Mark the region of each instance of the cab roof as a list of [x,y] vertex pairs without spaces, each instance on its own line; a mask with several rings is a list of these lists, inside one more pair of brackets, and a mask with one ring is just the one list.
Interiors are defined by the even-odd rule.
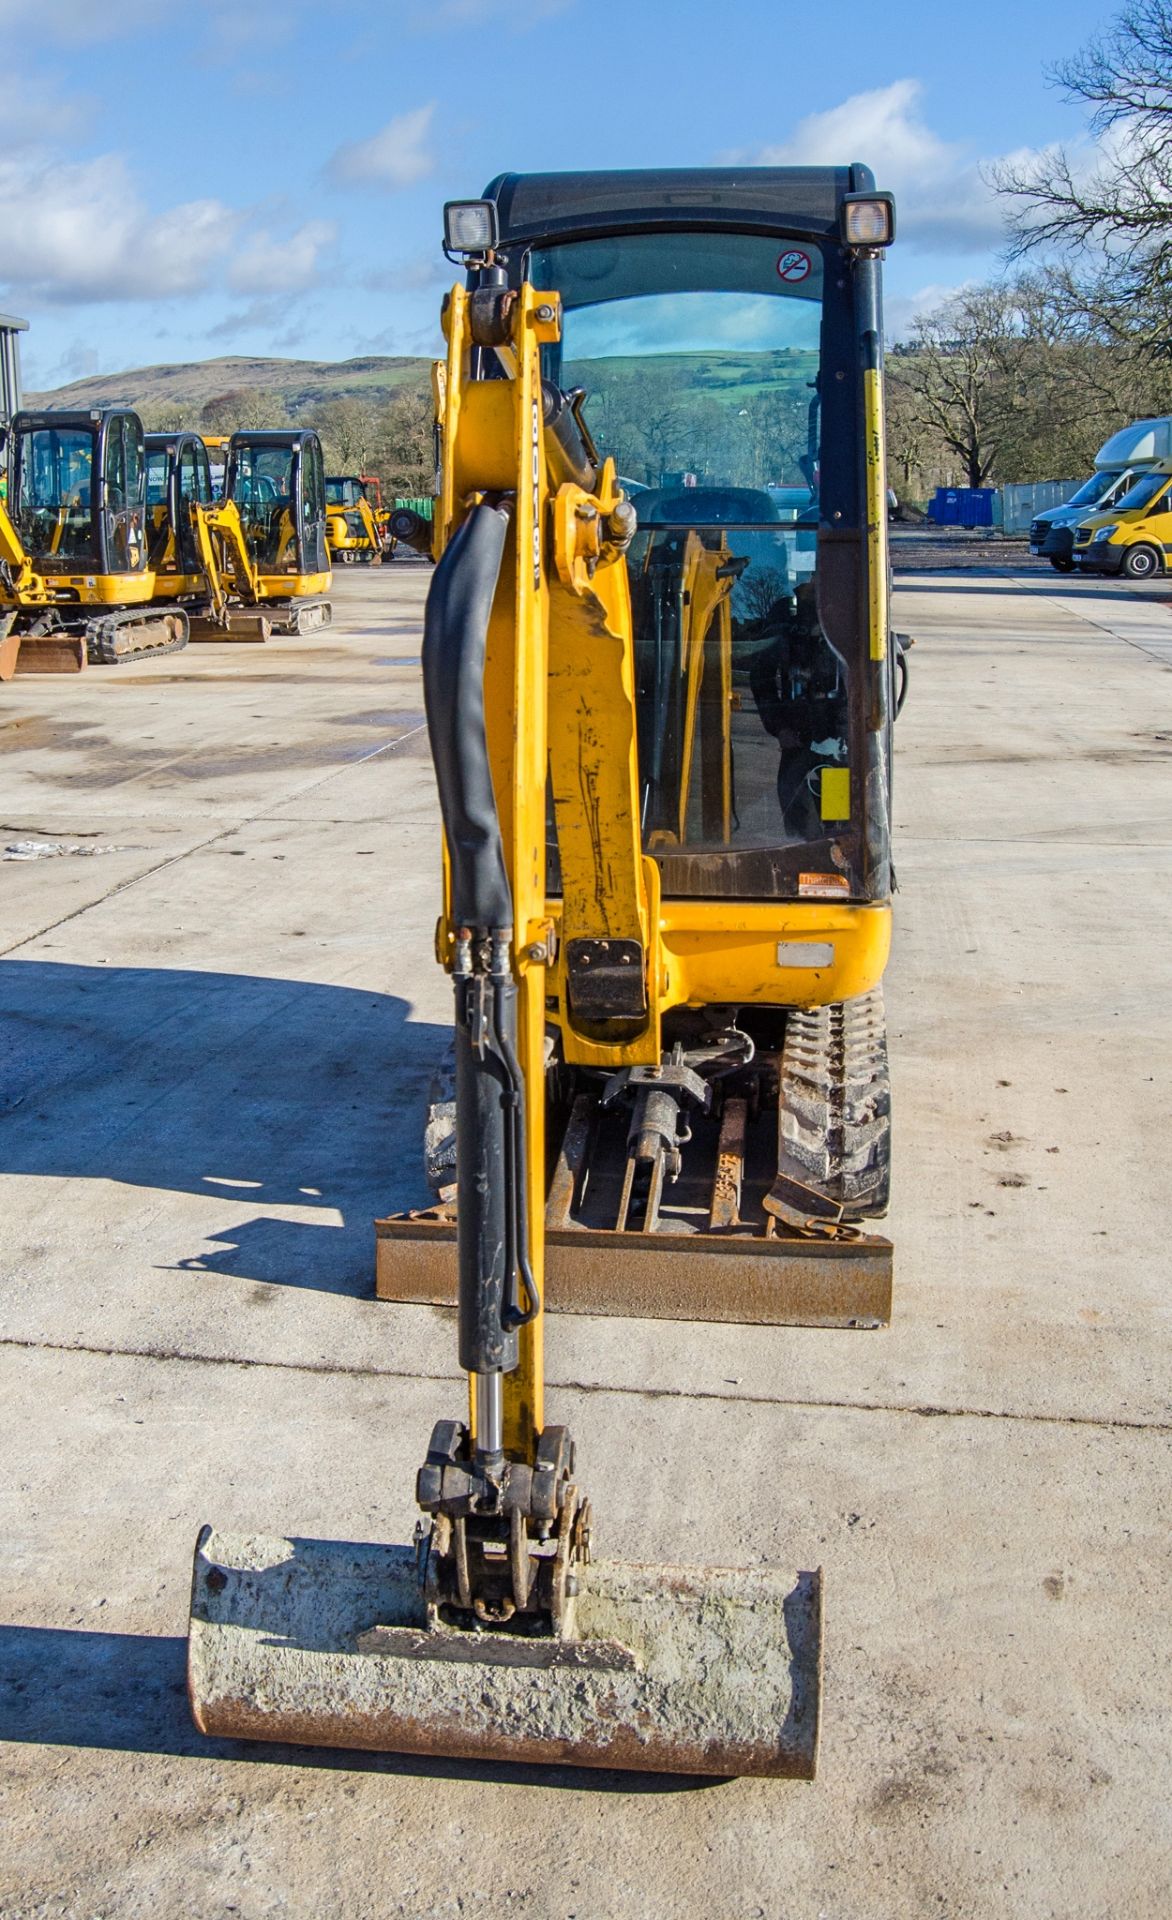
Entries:
[[874,176],[866,165],[854,163],[837,167],[665,169],[497,175],[482,196],[497,203],[501,248],[572,237],[679,228],[774,232],[820,238],[836,234],[844,195],[874,191]]
[[109,419],[129,415],[138,418],[131,407],[116,406],[90,409],[22,409],[12,416],[11,425],[13,432],[39,427],[68,429],[74,427],[91,433]]

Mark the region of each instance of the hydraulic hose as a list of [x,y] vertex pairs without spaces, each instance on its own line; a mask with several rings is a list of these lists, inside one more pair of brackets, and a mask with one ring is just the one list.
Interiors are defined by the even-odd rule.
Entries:
[[485,721],[484,674],[488,626],[504,550],[511,507],[484,503],[474,509],[450,541],[436,567],[428,595],[424,625],[422,664],[427,724],[451,866],[451,919],[455,928],[511,929],[513,910],[489,761]]
[[519,1361],[517,1330],[541,1309],[528,1252],[525,1145],[525,1087],[516,1052],[516,991],[509,958],[514,913],[492,780],[485,721],[484,676],[489,622],[503,557],[511,502],[480,504],[464,521],[437,564],[425,613],[423,660],[425,707],[451,867],[451,917],[456,939],[454,966],[455,1009],[459,1362],[486,1396],[496,1393],[487,1377],[513,1370]]

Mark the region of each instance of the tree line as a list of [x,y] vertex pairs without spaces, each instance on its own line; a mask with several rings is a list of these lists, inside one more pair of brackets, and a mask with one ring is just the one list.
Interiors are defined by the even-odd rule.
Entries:
[[279,428],[289,426],[314,428],[321,437],[327,474],[378,476],[385,499],[431,494],[434,482],[433,417],[430,389],[413,383],[399,387],[388,397],[382,393],[370,397],[346,396],[291,407],[282,393],[258,388],[235,388],[207,401],[192,420],[192,409],[170,403],[148,403],[139,410],[147,431],[169,431],[192,426],[207,434],[226,434],[238,429]]

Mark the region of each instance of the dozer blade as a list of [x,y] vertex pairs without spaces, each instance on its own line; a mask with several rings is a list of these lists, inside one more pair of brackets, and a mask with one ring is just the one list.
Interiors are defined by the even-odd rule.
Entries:
[[15,616],[0,616],[0,682],[10,680],[15,673],[21,644],[21,634],[12,631]]
[[213,1736],[499,1761],[598,1767],[722,1777],[750,1775],[813,1779],[817,1760],[821,1672],[821,1574],[804,1572],[787,1581],[776,1572],[644,1567],[601,1562],[587,1568],[577,1606],[577,1637],[567,1641],[429,1627],[412,1548],[228,1534],[204,1528],[196,1545],[187,1684],[198,1729]]
[[[864,1235],[837,1241],[727,1234],[648,1234],[547,1228],[545,1310],[589,1315],[873,1330],[889,1324],[892,1307],[892,1246],[884,1237]],[[458,1300],[455,1223],[437,1213],[419,1212],[376,1220],[376,1298],[403,1303],[454,1306]]]
[[272,632],[272,622],[268,615],[261,611],[234,608],[229,613],[227,625],[219,625],[214,619],[204,616],[192,616],[189,636],[193,642],[268,642]]
[[[17,643],[11,662],[15,674],[79,672],[87,666],[87,651],[85,638],[81,634],[56,631],[50,634],[15,636]],[[10,636],[6,646],[10,645],[14,636]]]

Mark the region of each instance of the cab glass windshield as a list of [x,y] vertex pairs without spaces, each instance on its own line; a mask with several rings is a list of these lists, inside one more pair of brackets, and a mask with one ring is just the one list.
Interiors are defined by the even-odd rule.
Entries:
[[613,456],[640,523],[628,557],[635,633],[643,844],[662,864],[666,892],[766,896],[793,890],[799,865],[845,872],[851,860],[850,667],[822,631],[816,607],[823,263],[817,247],[758,236],[688,233],[592,240],[552,247],[531,256],[530,280],[560,294],[564,311],[562,347],[547,351],[547,374],[566,389],[585,388],[584,415],[601,456]]
[[298,530],[294,499],[295,481],[295,452],[293,447],[256,446],[243,442],[234,447],[231,494],[239,509],[249,544],[258,564],[269,570],[296,572],[298,568]]
[[1075,508],[1094,505],[1106,498],[1117,483],[1123,476],[1119,470],[1099,472],[1091,476],[1071,497],[1066,505]]
[[1140,477],[1116,503],[1114,509],[1120,513],[1146,510],[1154,506],[1158,498],[1170,485],[1169,476],[1165,473],[1147,473]]
[[83,429],[38,427],[21,432],[16,438],[13,493],[18,530],[26,550],[36,559],[97,566],[97,550],[93,506],[94,436]]
[[146,498],[148,510],[166,505],[169,468],[169,454],[166,448],[150,448],[147,453],[146,476]]

